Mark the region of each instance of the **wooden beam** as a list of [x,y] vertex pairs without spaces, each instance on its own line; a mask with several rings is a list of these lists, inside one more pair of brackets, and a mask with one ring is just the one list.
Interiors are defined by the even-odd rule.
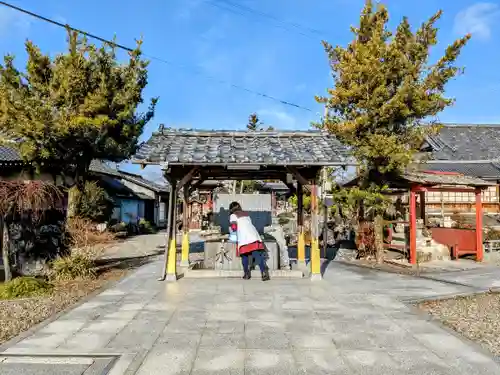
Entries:
[[182,188],[193,179],[194,174],[199,170],[199,167],[193,167],[178,183],[176,189],[177,192],[179,192],[181,188]]
[[488,187],[485,187],[471,188],[465,187],[434,187],[416,186],[412,187],[412,188],[414,192],[458,192],[471,193],[475,193],[476,189],[484,189]]
[[288,167],[287,168],[287,169],[296,179],[299,182],[303,185],[308,185],[309,183],[309,181],[300,174],[298,170],[294,167],[290,167],[292,166]]

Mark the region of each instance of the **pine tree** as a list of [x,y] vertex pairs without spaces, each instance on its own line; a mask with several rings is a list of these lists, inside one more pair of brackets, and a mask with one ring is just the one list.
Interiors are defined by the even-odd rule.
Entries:
[[[382,215],[387,202],[383,198],[384,183],[407,168],[426,135],[436,130],[438,124],[431,120],[439,113],[454,103],[453,99],[445,96],[445,84],[463,71],[454,65],[462,49],[470,39],[470,35],[464,36],[447,47],[442,57],[434,63],[429,63],[430,49],[437,44],[437,29],[436,25],[442,14],[439,10],[413,33],[408,19],[404,17],[394,33],[388,30],[389,13],[385,6],[379,4],[375,7],[371,0],[367,0],[361,15],[359,27],[351,27],[355,39],[346,47],[335,46],[322,42],[328,55],[335,87],[328,90],[328,97],[316,97],[318,102],[324,103],[329,113],[318,127],[329,131],[350,148],[361,166],[362,175],[360,189],[353,189],[354,198],[361,206],[372,210],[375,230],[375,247],[378,262],[382,260]],[[423,124],[430,119],[430,124]]]
[[[256,113],[251,113],[253,114],[250,114],[248,119],[247,130],[250,131],[264,131],[263,123],[260,119]],[[270,126],[269,125],[265,131],[273,131],[274,127]]]
[[251,113],[253,114],[250,114],[248,119],[247,130],[252,131],[258,131],[261,125],[261,122],[257,114],[255,113]]
[[447,47],[442,57],[433,64],[429,63],[430,48],[437,44],[438,29],[435,25],[443,13],[439,11],[414,32],[405,16],[394,33],[388,30],[389,13],[384,5],[374,6],[372,0],[367,0],[361,15],[359,27],[351,27],[355,39],[346,47],[334,47],[327,42],[323,42],[330,61],[335,87],[328,90],[329,96],[315,98],[326,105],[329,113],[320,126],[332,133],[352,149],[357,159],[375,181],[379,175],[403,170],[410,162],[426,134],[437,129],[433,126],[425,126],[422,121],[431,119],[447,107],[453,104],[454,100],[444,95],[446,83],[461,73],[461,69],[455,66],[455,62],[471,35],[464,36]]
[[66,53],[52,57],[41,52],[40,48],[30,41],[26,41],[27,63],[25,71],[16,69],[13,55],[4,56],[4,64],[0,66],[0,131],[3,137],[20,141],[8,144],[18,148],[23,159],[38,168],[73,177],[77,190],[81,191],[87,178],[91,160],[98,159],[119,162],[128,158],[135,152],[138,140],[145,126],[153,116],[157,99],[152,99],[149,107],[145,113],[137,113],[138,106],[143,103],[142,93],[147,83],[147,62],[141,56],[141,41],[137,41],[137,48],[130,52],[127,64],[118,62],[114,46],[104,45],[98,48],[74,32],[68,31],[68,49]]

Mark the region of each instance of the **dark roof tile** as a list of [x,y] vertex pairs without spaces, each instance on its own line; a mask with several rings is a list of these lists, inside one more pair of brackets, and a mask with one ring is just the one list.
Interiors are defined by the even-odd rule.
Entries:
[[459,125],[447,124],[442,127],[437,135],[429,136],[427,140],[432,149],[432,159],[439,160],[458,160],[462,161],[473,160],[500,160],[500,125]]
[[257,132],[237,131],[206,131],[198,130],[166,129],[160,132],[153,133],[150,139],[145,143],[141,145],[133,161],[139,163],[159,164],[166,162],[173,165],[185,164],[192,165],[215,164],[223,165],[232,164],[303,165],[307,164],[324,165],[337,165],[347,163],[348,152],[346,148],[334,137],[326,133],[314,131]]
[[6,146],[0,146],[0,163],[5,162],[21,162],[22,160],[21,156],[20,155],[16,149]]
[[434,163],[436,162],[427,163],[425,167],[426,170],[442,172],[453,172],[488,180],[500,180],[500,166],[494,163],[484,162],[486,163],[447,163],[445,160],[444,162]]

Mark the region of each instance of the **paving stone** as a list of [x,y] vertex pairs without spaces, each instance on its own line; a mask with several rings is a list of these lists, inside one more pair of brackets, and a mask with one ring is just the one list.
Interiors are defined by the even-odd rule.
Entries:
[[310,333],[308,334],[290,334],[288,335],[291,346],[295,349],[327,349],[334,350],[335,346],[331,335]]
[[222,348],[226,348],[245,349],[247,346],[244,333],[243,332],[224,334],[205,332],[201,338],[200,348],[208,348],[212,349]]
[[[176,283],[160,283],[156,278],[163,264],[161,260],[145,266],[112,289],[64,315],[30,337],[7,349],[6,353],[35,353],[49,350],[60,353],[77,352],[111,352],[130,353],[141,364],[138,375],[200,374],[310,374],[426,375],[430,374],[477,375],[500,374],[499,366],[488,356],[478,351],[468,343],[406,309],[399,298],[463,292],[465,288],[428,280],[353,268],[332,263],[321,284],[312,284],[307,280],[273,280],[269,283],[238,280],[205,280],[183,279]],[[28,373],[18,369],[15,375]],[[130,358],[121,371],[132,362]]]
[[205,332],[216,333],[220,334],[237,333],[243,333],[245,330],[245,322],[241,322],[215,321],[207,321],[205,328]]
[[287,350],[282,350],[278,351],[274,350],[246,350],[245,367],[245,374],[250,375],[274,375],[297,374],[301,373],[295,361],[291,351]]
[[416,339],[420,341],[423,345],[429,348],[435,352],[438,356],[442,357],[446,357],[453,356],[457,353],[466,353],[474,350],[466,345],[464,341],[447,332],[444,331],[440,333],[422,334],[415,334]]
[[165,331],[182,333],[185,332],[192,332],[199,333],[203,332],[206,326],[206,321],[202,320],[188,319],[190,320],[171,319],[166,325]]
[[334,334],[332,334],[332,338],[335,345],[338,349],[345,350],[351,349],[354,350],[364,350],[362,349],[370,350],[377,347],[375,340],[369,332],[361,332],[357,333],[351,332],[343,332],[339,331]]
[[391,358],[386,352],[381,351],[359,350],[343,350],[339,353],[345,360],[348,366],[352,368],[354,373],[361,375],[398,375],[405,374],[398,363]]
[[180,333],[167,331],[163,331],[156,339],[156,345],[160,345],[166,348],[168,347],[178,349],[190,349],[198,347],[202,338],[202,332],[196,333],[191,332],[185,333]]
[[156,346],[150,351],[139,369],[136,373],[136,375],[188,375],[191,373],[196,355],[196,348],[189,350],[173,349],[160,345]]
[[82,328],[87,322],[84,320],[71,320],[61,321],[57,320],[49,324],[41,329],[36,333],[47,334],[58,334],[71,335],[72,332],[75,332]]
[[255,333],[246,331],[245,336],[246,348],[251,349],[273,349],[277,350],[290,349],[291,345],[289,337],[285,333],[280,334],[276,333],[271,334],[269,333],[259,332]]
[[234,348],[222,348],[218,350],[208,350],[201,348],[200,349],[197,354],[192,372],[193,375],[203,375],[216,374],[221,375],[225,374],[230,375],[243,375],[245,366],[245,352],[242,350],[237,350]]
[[165,323],[154,321],[135,321],[137,320],[131,322],[126,326],[115,336],[110,340],[106,347],[112,349],[124,349],[128,350],[137,349],[150,349],[154,344],[160,335],[165,326]]
[[28,348],[34,350],[54,349],[63,343],[71,337],[72,333],[70,331],[68,334],[64,333],[58,334],[51,334],[37,333],[23,340],[15,345],[16,348]]
[[86,352],[94,350],[105,347],[108,342],[113,338],[114,334],[107,333],[87,332],[83,332],[81,331],[70,337],[67,341],[58,346],[58,348],[63,349],[72,350],[76,352],[81,351],[85,353]]
[[86,326],[82,331],[86,332],[107,333],[116,334],[120,331],[126,326],[130,323],[130,320],[118,320],[120,319],[110,320],[101,319],[92,322]]
[[236,322],[244,322],[246,318],[246,315],[244,311],[210,311],[207,316],[207,320],[225,321]]
[[445,375],[460,374],[461,372],[444,361],[429,350],[420,350],[418,351],[392,351],[388,353],[392,360],[396,362],[401,369],[401,374],[418,375],[434,375],[442,374]]
[[300,373],[314,375],[323,375],[327,374],[336,375],[349,375],[354,374],[345,361],[338,353],[330,349],[324,350],[316,350],[302,350],[293,352],[297,367]]
[[140,312],[136,311],[117,311],[115,312],[106,314],[101,317],[102,319],[113,320],[117,319],[120,320],[131,320]]

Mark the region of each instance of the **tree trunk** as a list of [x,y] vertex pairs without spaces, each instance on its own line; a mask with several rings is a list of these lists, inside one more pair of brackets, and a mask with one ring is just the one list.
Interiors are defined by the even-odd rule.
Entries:
[[381,264],[383,261],[384,248],[383,243],[383,218],[380,214],[376,214],[374,220],[374,243],[376,255],[376,259],[378,264]]
[[68,191],[67,215],[68,220],[69,219],[74,217],[77,216],[77,204],[78,198],[81,193],[77,184],[73,185]]
[[10,256],[8,234],[8,228],[5,224],[4,218],[0,216],[0,231],[1,235],[0,240],[0,245],[2,249],[2,253],[4,273],[4,281],[7,282],[12,280],[12,273],[10,263]]

